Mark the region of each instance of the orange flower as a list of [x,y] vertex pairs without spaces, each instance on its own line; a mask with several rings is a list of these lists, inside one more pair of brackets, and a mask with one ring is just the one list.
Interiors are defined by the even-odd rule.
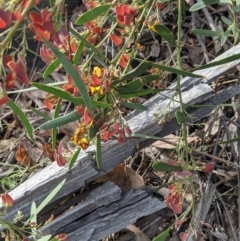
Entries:
[[6,89],[9,90],[13,88],[15,83],[16,75],[12,72],[10,73],[6,76]]
[[15,10],[12,14],[12,20],[16,21],[20,21],[22,18],[21,12],[19,10]]
[[120,62],[119,63],[120,65],[123,69],[126,68],[127,65],[129,60],[129,56],[127,54],[123,54],[120,58]]
[[168,187],[169,191],[168,197],[167,197],[165,201],[169,208],[170,208],[177,214],[181,214],[182,212],[182,205],[184,197],[183,193],[181,191],[177,190],[176,186],[173,184]]
[[3,105],[5,105],[8,101],[8,95],[7,95],[5,87],[3,87],[0,83],[0,106]]
[[137,13],[137,9],[125,4],[121,4],[115,7],[116,12],[116,16],[117,20],[121,25],[125,25],[129,27],[130,26],[133,19],[136,15]]
[[33,12],[33,11],[29,13],[29,18],[30,18],[32,22],[29,26],[30,29],[34,32],[35,36],[34,38],[39,41],[43,41],[42,38],[43,38],[48,41],[50,40],[51,34],[53,34],[55,32],[53,23],[52,22],[50,18],[51,16],[51,12],[47,9],[43,9],[40,14],[36,12]]
[[67,235],[65,234],[58,234],[55,238],[59,241],[67,241]]
[[49,93],[46,93],[46,94],[45,98],[44,103],[48,110],[52,110],[57,103],[59,99],[59,97],[57,97]]
[[50,64],[54,61],[52,60],[55,60],[56,57],[55,56],[52,52],[47,46],[43,44],[40,49],[40,54],[41,58],[45,63],[49,65]]
[[13,61],[8,62],[8,64],[7,64],[10,70],[14,72],[15,75],[17,80],[21,83],[26,85],[27,84],[29,83],[29,78],[26,71],[26,67],[25,67],[23,62],[21,58],[19,58],[19,60],[17,62]]
[[54,158],[58,165],[59,166],[61,167],[66,165],[67,161],[66,160],[62,155],[62,154],[64,151],[64,146],[62,142],[60,142],[58,146],[58,150],[55,150],[54,154]]
[[12,21],[11,17],[11,13],[8,11],[6,11],[2,9],[0,9],[0,29],[4,29],[11,24],[11,19]]
[[14,205],[14,201],[11,196],[7,193],[5,193],[1,195],[2,201],[5,206],[6,207],[10,207]]
[[[70,36],[69,35],[68,31],[65,28],[61,27],[60,31],[58,33],[54,33],[52,37],[53,41],[53,43],[58,49],[63,50],[64,50],[67,55],[67,59],[68,57],[70,60],[70,56],[68,56],[71,52],[71,54],[76,52],[77,48],[76,40]],[[70,43],[69,41],[70,38]],[[70,50],[69,48],[70,46]]]
[[83,118],[84,116],[84,122],[86,125],[91,124],[92,124],[93,120],[93,117],[92,117],[86,107],[84,113],[84,114]]
[[115,45],[117,46],[121,45],[122,41],[122,38],[116,35],[117,34],[112,34],[111,33],[110,38]]
[[212,173],[214,169],[215,163],[213,162],[208,162],[210,163],[206,163],[203,168],[203,171],[207,173]]
[[98,4],[98,2],[96,1],[89,0],[91,1],[87,0],[84,0],[83,2],[87,9],[88,10],[93,8],[97,6]]
[[4,67],[5,68],[9,69],[8,63],[11,61],[14,61],[14,57],[10,55],[4,55],[2,59],[2,63]]
[[87,22],[85,25],[85,26],[89,31],[89,35],[88,33],[87,40],[93,45],[94,45],[101,40],[101,37],[102,29],[99,25],[98,27],[99,21],[100,20],[96,19],[95,20]]

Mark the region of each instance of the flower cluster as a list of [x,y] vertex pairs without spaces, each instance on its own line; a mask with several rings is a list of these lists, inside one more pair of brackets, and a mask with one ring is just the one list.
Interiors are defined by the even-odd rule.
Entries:
[[126,126],[122,125],[119,123],[116,122],[110,125],[106,124],[105,124],[99,129],[101,134],[102,139],[106,142],[107,141],[112,137],[117,138],[117,142],[120,143],[124,142],[126,138],[126,136],[130,137],[132,133],[130,129],[126,124]]
[[23,57],[19,53],[18,58],[18,59],[19,60],[15,61],[13,56],[7,55],[3,56],[2,61],[3,67],[5,71],[6,75],[4,76],[4,80],[0,87],[0,105],[6,104],[8,100],[8,96],[7,95],[6,90],[9,90],[13,88],[15,84],[15,80],[25,85],[29,83],[29,79],[25,65],[25,61]]
[[184,199],[184,195],[181,188],[178,187],[177,184],[173,184],[168,187],[169,193],[165,201],[169,208],[170,208],[177,214],[181,214],[182,212],[182,204]]
[[84,122],[80,122],[78,127],[76,131],[75,132],[74,136],[72,138],[72,142],[80,147],[84,150],[88,148],[90,143],[90,141],[88,137],[88,131],[90,126],[87,126]]
[[39,41],[43,41],[44,38],[45,40],[49,41],[52,33],[53,35],[54,33],[55,32],[53,23],[51,20],[51,12],[47,9],[43,9],[40,14],[36,12],[31,12],[29,13],[29,17],[33,23],[29,24],[29,28],[32,30],[35,35],[34,38]]
[[130,26],[134,18],[137,14],[137,9],[125,4],[120,4],[115,7],[116,15],[117,20],[119,24],[124,25],[126,25],[128,27]]

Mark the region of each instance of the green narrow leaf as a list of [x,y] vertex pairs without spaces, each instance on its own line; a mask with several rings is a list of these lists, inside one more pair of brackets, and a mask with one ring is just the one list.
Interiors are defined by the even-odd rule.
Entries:
[[35,214],[37,215],[40,211],[42,211],[43,208],[53,199],[63,186],[66,180],[65,178],[59,185],[58,183],[58,186],[54,188],[51,192],[42,202],[38,207]]
[[91,49],[91,51],[100,57],[101,57],[101,59],[106,61],[109,62],[108,58],[99,50],[94,46],[91,44],[82,36],[73,29],[70,27],[69,29],[70,33],[82,42],[83,42],[84,45]]
[[199,35],[204,36],[211,36],[222,37],[223,33],[219,31],[206,30],[202,29],[193,29],[192,32]]
[[101,140],[98,138],[97,137],[96,144],[96,163],[98,168],[101,169],[101,165],[102,161],[101,157],[102,159],[101,146]]
[[60,63],[59,59],[55,59],[45,70],[43,74],[43,78],[45,78],[51,74],[53,71],[54,73],[54,71],[60,64]]
[[225,43],[227,39],[228,38],[231,31],[233,27],[233,25],[232,25],[230,26],[229,26],[227,30],[223,33],[221,40],[221,45],[222,47]]
[[35,201],[34,203],[33,201],[31,205],[30,218],[31,216],[30,222],[38,223],[37,222],[37,216],[35,214],[37,209]]
[[232,25],[233,24],[232,20],[229,19],[224,16],[221,16],[221,20],[226,24],[228,25]]
[[111,105],[113,104],[104,102],[96,101],[93,100],[92,103],[93,107],[99,107],[108,108],[113,106]]
[[148,109],[147,107],[141,104],[137,103],[133,103],[121,102],[121,106],[122,105],[128,108],[136,110],[134,109],[139,110],[140,110],[144,111]]
[[[53,128],[52,129],[52,149],[55,149],[56,148],[57,140],[56,138],[57,134],[57,128],[55,127]],[[61,104],[61,98],[59,98],[54,112],[53,119],[57,119],[59,115],[61,106],[60,102]]]
[[186,16],[186,4],[187,6],[186,1],[181,1],[182,9],[182,17]]
[[47,115],[38,110],[33,107],[30,107],[31,110],[37,115],[41,117],[42,117],[47,120],[51,120],[51,118]]
[[126,80],[129,80],[134,78],[137,77],[141,76],[144,72],[150,68],[152,63],[150,62],[145,61],[141,60],[136,60],[140,62],[140,64],[134,69],[130,71],[125,75],[120,77],[120,78],[113,80],[111,84],[113,86]]
[[182,170],[182,167],[180,166],[173,166],[163,162],[154,162],[152,166],[154,170],[162,172],[165,172],[178,171]]
[[231,4],[231,1],[229,0],[203,0],[205,1],[201,0],[199,1],[192,6],[189,10],[191,12],[196,11],[210,5],[222,3],[226,3]]
[[[150,63],[152,68],[153,67],[160,69],[161,70],[162,70],[172,73],[178,74],[179,75],[191,77],[198,78],[202,78],[202,76],[194,74],[193,74],[190,72],[185,71],[169,67],[162,65],[152,62],[145,61],[146,63]],[[140,61],[141,61],[140,59],[134,58],[135,60]]]
[[47,235],[39,239],[36,240],[38,241],[49,241],[51,239],[51,235]]
[[78,46],[77,50],[74,55],[73,59],[73,63],[74,65],[78,65],[82,52],[82,51],[84,47],[84,43],[82,42],[80,42]]
[[172,224],[169,228],[157,236],[157,237],[152,240],[153,241],[165,241],[169,234],[173,226]]
[[127,90],[127,92],[132,91],[136,91],[142,89],[143,85],[144,86],[140,81],[141,80],[136,79],[138,80],[134,80],[127,83],[127,84],[115,86],[114,89],[119,93],[125,93]]
[[78,113],[77,111],[74,111],[70,113],[63,116],[59,117],[56,119],[51,120],[45,123],[38,128],[42,129],[50,129],[61,126],[68,123],[75,121],[81,118],[81,117]]
[[171,31],[165,26],[163,25],[154,25],[154,29],[157,31],[160,36],[171,44],[176,47],[176,43]]
[[35,210],[35,212],[31,213],[31,215],[27,221],[26,222],[27,224],[31,220],[33,216],[36,216],[37,218],[38,213],[42,211],[42,210],[56,195],[60,190],[64,184],[66,180],[65,178],[59,185],[58,183],[58,186],[54,188],[51,192],[42,202]]
[[102,5],[101,5],[89,10],[86,12],[80,15],[80,16],[75,22],[76,25],[83,25],[88,22],[95,19],[97,17],[103,14],[107,13],[107,11],[111,8],[112,4],[104,4]]
[[[44,85],[46,84],[32,83],[32,85],[39,89],[40,89],[52,94],[65,100],[67,100],[75,104],[76,105],[85,105],[85,104],[82,98],[80,97],[75,98],[69,93],[61,89],[50,86]],[[112,104],[96,101],[92,100],[92,106],[95,107],[104,107],[102,108],[112,107]]]
[[54,87],[53,87],[38,83],[32,83],[31,85],[35,86],[37,88],[45,91],[52,94],[65,100],[67,100],[77,105],[83,105],[84,103],[83,99],[79,97],[80,98],[76,98],[74,97],[69,93],[61,89]]
[[70,162],[69,163],[69,172],[71,170],[78,157],[81,150],[80,148],[76,151],[75,152],[71,158]]
[[218,60],[220,61],[215,61],[205,65],[200,66],[191,70],[192,71],[194,71],[208,68],[221,65],[221,64],[225,64],[230,62],[232,61],[239,60],[240,56],[240,54],[236,54],[236,55],[231,56],[224,59]]
[[55,4],[55,0],[50,0],[50,4],[51,8],[53,8]]
[[162,91],[164,90],[158,89],[145,89],[147,90],[131,91],[132,92],[119,93],[119,97],[122,98],[126,98],[137,97],[146,95],[154,93],[157,93]]
[[236,11],[239,12],[240,10],[240,0],[236,0]]
[[96,135],[98,132],[100,130],[92,125],[89,129],[88,133],[88,137],[90,141],[91,140],[96,137]]
[[75,84],[78,88],[87,109],[88,109],[89,113],[92,113],[92,104],[91,99],[87,91],[86,87],[84,83],[80,77],[77,71],[73,65],[69,60],[67,60],[66,56],[57,49],[50,43],[44,40],[44,42],[55,55],[59,60],[62,64],[66,71],[72,78],[74,80]]
[[159,79],[160,75],[148,75],[140,78],[134,79],[134,80],[127,83],[128,84],[120,85],[116,86],[115,89],[120,93],[128,91],[132,91],[141,89],[144,85],[148,85],[150,83],[154,80],[155,80]]
[[176,111],[175,114],[178,124],[184,124],[186,122],[186,118],[184,113],[181,111]]
[[161,3],[170,2],[170,0],[158,0],[157,2]]
[[35,141],[32,127],[27,117],[21,109],[10,99],[9,98],[7,104],[19,118],[26,129],[29,137],[32,142],[34,142]]

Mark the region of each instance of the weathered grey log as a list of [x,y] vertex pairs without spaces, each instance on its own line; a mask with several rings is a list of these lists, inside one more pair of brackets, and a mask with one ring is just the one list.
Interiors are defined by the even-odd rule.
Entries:
[[98,208],[102,206],[107,206],[112,203],[120,200],[121,198],[122,192],[120,188],[112,182],[108,182],[106,183],[91,192],[85,200],[80,204],[72,208],[66,213],[65,213],[58,218],[53,220],[50,224],[41,230],[45,233],[56,234],[60,231],[58,230],[66,229],[70,224],[83,217],[93,212]]
[[[51,190],[66,177],[66,183],[57,195],[52,202],[59,200],[68,195],[84,187],[86,183],[89,183],[97,177],[102,175],[110,171],[127,157],[140,149],[136,149],[136,140],[132,139],[120,144],[116,144],[115,141],[109,141],[102,150],[102,170],[95,169],[94,161],[89,153],[82,152],[70,173],[68,171],[68,167],[63,168],[59,167],[54,163],[41,171],[34,176],[17,187],[9,194],[15,199],[15,204],[8,212],[5,217],[8,220],[12,220],[17,211],[21,210],[25,215],[29,215],[31,203],[35,201],[38,206]],[[127,117],[129,125],[133,132],[149,135],[153,135],[164,136],[173,132],[179,128],[174,116],[174,112],[179,108],[179,104],[172,99],[178,100],[174,96],[174,91],[165,91],[160,95],[156,96],[146,102],[148,110],[142,113],[136,112]],[[240,63],[240,59],[223,66],[213,67],[207,70],[197,71],[197,74],[206,76],[205,80],[190,78],[185,78],[181,81],[183,90],[183,97],[184,103],[188,106],[199,103],[206,104],[219,104],[235,95],[240,93],[240,88],[233,86],[226,89],[218,93],[213,93],[211,88],[205,82],[213,81],[222,74],[230,70]],[[189,114],[194,115],[193,121],[197,121],[210,113],[212,107],[197,109],[189,109]],[[159,126],[158,121],[153,118],[157,113],[160,119],[164,113],[172,115],[172,121],[163,125]],[[217,58],[221,59],[234,54],[240,52],[240,46],[239,44],[222,55]],[[141,148],[154,141],[152,140],[138,139],[137,142]],[[172,88],[176,87],[173,84]],[[167,112],[164,111],[168,108]]]
[[[120,230],[128,225],[136,222],[139,218],[143,217],[167,207],[165,203],[157,198],[152,196],[150,190],[145,187],[135,190],[130,190],[126,192],[122,192],[114,183],[107,183],[94,191],[83,203],[73,208],[55,220],[41,231],[45,233],[53,234],[54,235],[58,233],[66,233],[69,240],[74,241],[97,241],[105,237],[110,234]],[[114,189],[114,192],[110,191]],[[116,192],[117,196],[114,196]]]
[[[21,210],[25,215],[29,214],[31,204],[34,200],[39,205],[40,203],[52,189],[66,177],[66,182],[65,184],[53,201],[61,198],[85,186],[85,184],[90,182],[96,178],[110,171],[127,157],[134,153],[136,147],[135,146],[136,141],[132,139],[121,144],[117,144],[113,141],[108,142],[102,151],[102,169],[100,170],[96,169],[96,168],[90,154],[84,153],[80,154],[79,161],[74,166],[70,174],[68,171],[68,167],[63,168],[59,167],[54,163],[41,171],[31,178],[20,185],[10,193],[14,199],[16,204],[8,211],[5,218],[9,220],[13,218],[17,210]],[[156,120],[153,120],[153,115],[158,111],[160,116],[162,111],[168,106],[168,100],[166,100],[162,103],[154,103],[149,110],[136,116],[128,122],[131,129],[135,132],[142,133],[148,135],[154,135],[164,129],[164,126],[159,127]],[[192,104],[196,103],[203,96],[210,96],[211,92],[211,88],[205,84],[200,84],[201,88],[193,87],[192,91],[196,92],[196,95],[191,92],[185,92],[183,95],[184,102],[187,104],[191,103]],[[169,108],[171,113],[178,108],[178,104],[174,104]],[[162,110],[158,110],[158,106],[162,106]],[[138,143],[139,143],[145,140],[139,140]],[[172,133],[172,129],[167,132]]]

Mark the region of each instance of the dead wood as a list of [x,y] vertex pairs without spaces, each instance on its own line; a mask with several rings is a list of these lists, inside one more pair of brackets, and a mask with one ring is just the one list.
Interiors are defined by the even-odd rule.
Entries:
[[[42,232],[51,234],[64,233],[68,233],[68,240],[75,241],[99,240],[109,234],[117,231],[135,222],[140,218],[162,209],[166,207],[166,204],[157,198],[153,197],[148,188],[142,188],[135,190],[130,190],[126,192],[122,192],[120,188],[111,182],[107,182],[92,192],[84,202],[73,208],[55,220],[47,226],[43,228]],[[140,213],[139,210],[143,210]]]
[[[132,138],[121,144],[116,144],[115,141],[109,141],[102,149],[102,167],[99,171],[95,165],[94,156],[91,152],[82,152],[72,170],[68,173],[68,167],[63,168],[54,163],[41,171],[34,176],[17,187],[9,193],[15,199],[15,205],[9,209],[4,218],[11,221],[17,213],[18,209],[22,211],[24,215],[29,216],[31,204],[34,200],[38,206],[49,193],[66,177],[66,183],[54,199],[50,202],[49,207],[63,198],[79,190],[96,178],[109,172],[126,158],[142,148],[152,143],[155,140],[137,139]],[[83,240],[95,240],[97,232],[98,239],[118,230],[136,221],[136,218],[132,217],[132,213],[138,212],[141,217],[159,210],[153,207],[150,209],[146,208],[153,200],[149,197],[144,198],[145,193],[140,188],[139,191],[131,191],[123,195],[114,209],[114,204],[109,204],[105,211],[111,210],[111,215],[106,214],[102,216],[98,211],[77,216],[80,222],[68,219],[69,223],[65,223],[67,231],[73,239],[81,235],[85,235]],[[192,118],[187,120],[190,123],[196,122],[209,114],[216,104],[220,104],[228,99],[240,93],[239,84],[230,86],[215,93],[208,83],[215,81],[221,75],[226,74],[239,64],[240,60],[237,60],[230,63],[208,69],[196,71],[196,73],[205,77],[203,79],[191,78],[187,77],[182,80],[183,101],[188,108],[187,111]],[[148,135],[165,136],[179,129],[174,113],[179,107],[179,103],[174,90],[176,86],[174,84],[169,88],[173,91],[167,90],[149,100],[144,104],[149,108],[144,112],[135,111],[127,117],[128,123],[133,132]],[[216,61],[228,57],[240,51],[240,45],[237,45],[214,60]],[[133,206],[128,209],[127,198],[133,194],[140,193],[141,199],[137,194],[135,202],[139,205],[143,199],[143,206]],[[157,121],[165,114],[171,116],[172,120],[159,126]],[[130,222],[119,222],[124,215],[129,216]],[[206,107],[192,108],[194,104],[208,105]],[[92,223],[91,229],[86,232],[88,223]],[[101,226],[106,224],[103,220],[104,216],[109,227]],[[71,208],[65,215],[71,217]],[[82,228],[72,231],[77,227],[81,226]],[[110,219],[113,214],[115,220]],[[113,188],[112,192],[116,191],[116,187]],[[80,207],[76,207],[77,212]],[[94,148],[92,148],[93,154],[94,154]],[[64,227],[58,230],[62,231]],[[157,114],[158,118],[155,118]]]

